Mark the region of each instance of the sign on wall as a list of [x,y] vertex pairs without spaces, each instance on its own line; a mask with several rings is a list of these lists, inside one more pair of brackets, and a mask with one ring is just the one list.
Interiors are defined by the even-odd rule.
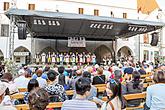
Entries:
[[29,54],[29,52],[14,52],[14,56],[28,56]]
[[68,37],[68,47],[86,47],[86,44],[85,37]]

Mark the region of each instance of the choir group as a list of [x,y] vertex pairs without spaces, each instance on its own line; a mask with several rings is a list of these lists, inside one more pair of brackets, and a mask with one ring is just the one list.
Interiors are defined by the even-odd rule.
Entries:
[[73,52],[67,53],[62,53],[48,52],[48,54],[44,53],[43,52],[40,56],[40,54],[36,54],[35,60],[36,64],[41,64],[39,63],[46,64],[44,63],[62,65],[67,64],[65,65],[69,64],[73,65],[78,64],[82,65],[85,64],[94,64],[92,65],[96,64],[96,55],[93,53],[94,54],[90,53],[84,53],[86,52],[81,53],[75,52],[77,53],[71,53]]

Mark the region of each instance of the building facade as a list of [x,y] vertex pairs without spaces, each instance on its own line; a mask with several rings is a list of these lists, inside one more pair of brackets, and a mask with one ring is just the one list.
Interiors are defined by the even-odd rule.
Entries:
[[[0,36],[0,60],[10,58],[9,52],[11,48],[11,41],[10,42],[11,31],[14,33],[14,39],[12,42],[14,44],[13,51],[12,55],[15,62],[24,64],[25,63],[32,62],[34,57],[37,53],[42,54],[42,52],[50,51],[61,52],[67,52],[71,51],[70,48],[67,48],[67,40],[46,39],[48,40],[42,39],[38,39],[32,38],[29,34],[26,40],[18,40],[17,26],[12,31],[10,25],[11,27],[10,21],[4,13],[6,11],[10,8],[14,8],[30,10],[36,10],[45,11],[60,12],[71,13],[84,14],[98,16],[104,16],[120,18],[129,19],[133,19],[150,20],[149,18],[145,19],[147,15],[138,14],[136,8],[136,2],[129,0],[122,3],[118,3],[114,1],[105,0],[103,3],[102,0],[79,1],[81,0],[25,0],[22,3],[22,0],[0,0],[0,31],[1,29]],[[161,45],[155,46],[154,47],[150,45],[151,37],[149,32],[147,35],[138,35],[130,38],[124,39],[117,39],[115,45],[110,41],[87,41],[86,44],[88,48],[82,49],[82,51],[88,51],[96,54],[100,61],[105,56],[114,55],[118,58],[130,55],[134,56],[138,60],[142,61],[144,59],[151,61],[154,61],[155,56],[157,57],[160,53],[160,48],[163,48],[162,44],[164,44],[164,42],[161,43]],[[145,36],[148,36],[148,42],[144,41]],[[115,49],[115,53],[112,52],[112,47],[116,48]],[[158,19],[151,19],[154,21],[158,21]],[[161,36],[163,36],[163,32],[161,29]],[[74,51],[79,51],[79,49],[75,49]],[[156,12],[153,16],[157,16]],[[128,2],[132,5],[127,5]],[[163,54],[165,51],[161,50]]]

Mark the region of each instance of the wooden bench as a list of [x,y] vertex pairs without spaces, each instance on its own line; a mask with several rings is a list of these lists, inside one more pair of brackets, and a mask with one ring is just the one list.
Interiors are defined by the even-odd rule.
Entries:
[[27,92],[27,88],[18,88],[18,91],[21,92]]
[[[24,98],[24,94],[22,93],[18,93],[16,94],[10,95],[11,99],[23,99]],[[67,96],[72,96],[74,94],[74,90],[67,90],[66,93]]]
[[94,85],[97,89],[97,91],[98,93],[103,92],[106,90],[106,84],[96,84],[98,85]]
[[[127,100],[140,99],[144,99],[146,96],[146,92],[144,92],[142,93],[130,94],[124,95],[125,99]],[[133,110],[139,108],[143,108],[143,105],[139,105],[138,107],[126,107],[126,110]],[[103,97],[102,100],[104,101],[108,101],[107,97]]]
[[[54,103],[49,103],[46,108],[61,108],[63,103],[64,102],[52,102]],[[27,104],[19,104],[21,105],[17,105],[15,106],[17,110],[29,110],[29,105]]]
[[10,95],[11,99],[23,99],[24,98],[24,94],[18,93],[16,94]]
[[74,90],[67,90],[66,93],[67,96],[72,96],[74,94]]

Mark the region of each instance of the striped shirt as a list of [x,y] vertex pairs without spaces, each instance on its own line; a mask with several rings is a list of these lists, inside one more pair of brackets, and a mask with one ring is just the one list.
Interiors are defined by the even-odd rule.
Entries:
[[61,110],[97,110],[97,107],[95,103],[84,99],[73,99],[71,100],[67,100],[63,103],[62,108]]

